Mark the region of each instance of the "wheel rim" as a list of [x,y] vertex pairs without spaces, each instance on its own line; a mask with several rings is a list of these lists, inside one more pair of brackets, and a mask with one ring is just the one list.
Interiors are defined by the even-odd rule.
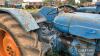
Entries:
[[12,37],[11,34],[10,34],[6,31],[2,29],[0,29],[0,56],[20,56],[20,51],[18,47]]

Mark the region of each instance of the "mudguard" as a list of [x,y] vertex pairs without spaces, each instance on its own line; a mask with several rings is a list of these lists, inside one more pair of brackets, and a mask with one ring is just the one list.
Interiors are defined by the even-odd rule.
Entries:
[[25,10],[12,8],[0,8],[0,11],[2,11],[6,12],[10,14],[14,17],[15,17],[15,18],[20,24],[27,32],[33,30],[40,28],[39,27],[35,20],[30,13],[29,13]]

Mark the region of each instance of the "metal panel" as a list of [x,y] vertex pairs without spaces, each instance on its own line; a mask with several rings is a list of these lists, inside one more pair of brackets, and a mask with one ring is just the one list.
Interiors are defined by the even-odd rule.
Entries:
[[[68,33],[70,24],[71,19],[71,15],[73,14],[66,13],[68,14],[62,13],[64,14],[59,14],[59,16],[55,17],[54,21],[53,22],[56,29],[62,32],[67,33]],[[67,15],[68,15],[68,16],[67,17]]]
[[83,7],[77,8],[77,12],[96,12],[96,6],[94,7]]
[[21,24],[24,29],[25,27],[25,29],[27,32],[33,30],[40,28],[39,27],[34,18],[33,18],[31,14],[24,10],[20,9],[8,8],[1,8],[0,10],[5,11],[9,13],[14,16],[17,21]]
[[62,32],[67,33],[68,33],[79,36],[90,39],[100,39],[100,14],[96,14],[84,13],[74,12],[76,13],[67,13],[57,16],[54,21],[54,24],[56,28],[57,29]]
[[82,26],[81,26],[75,25],[77,26],[71,26],[70,29],[71,34],[73,34],[83,37],[90,39],[98,39],[99,38],[100,40],[100,29],[94,29]]
[[45,7],[41,8],[41,10],[39,12],[40,14],[44,16],[47,20],[47,21],[52,22],[57,15],[58,15],[58,12],[56,8],[50,7]]
[[87,38],[92,39],[100,39],[100,15],[99,14],[95,14],[83,13],[77,13],[73,14],[72,20],[70,25],[69,32],[72,34],[76,35]]
[[99,12],[100,12],[100,2],[97,2],[96,4],[97,6],[96,11]]

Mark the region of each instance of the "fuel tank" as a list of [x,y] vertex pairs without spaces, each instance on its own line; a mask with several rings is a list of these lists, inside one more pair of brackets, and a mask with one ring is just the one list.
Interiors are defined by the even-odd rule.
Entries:
[[55,28],[61,32],[68,33],[79,36],[90,39],[100,39],[100,14],[96,14],[84,13],[74,12],[76,13],[65,13],[60,15],[55,18],[54,23]]

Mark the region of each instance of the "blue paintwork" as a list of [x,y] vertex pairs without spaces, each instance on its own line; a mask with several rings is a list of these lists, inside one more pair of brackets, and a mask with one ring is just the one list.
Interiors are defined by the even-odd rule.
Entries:
[[96,12],[96,7],[79,7],[81,8],[77,8],[77,12]]
[[97,6],[96,11],[99,12],[100,12],[100,2],[97,2],[96,5]]
[[0,11],[4,11],[9,13],[10,14],[14,17],[15,17],[15,18],[20,24],[27,32],[33,30],[40,28],[39,27],[35,20],[32,16],[31,14],[24,10],[11,8],[0,8]]
[[[69,26],[70,22],[71,18],[70,20],[71,16],[67,16],[66,15],[63,14],[58,16],[54,19],[54,27],[60,31],[65,33],[69,31]],[[66,21],[66,16],[67,18],[67,19]]]
[[77,8],[77,12],[91,12],[92,14],[92,12],[96,13],[100,12],[100,2],[98,2],[97,1],[96,6],[92,7],[83,7]]
[[49,7],[44,7],[40,9],[39,14],[43,15],[47,20],[48,22],[52,22],[57,15],[58,14],[57,11],[58,13],[57,8]]
[[57,29],[62,32],[67,33],[71,33],[71,34],[79,36],[90,39],[100,39],[100,14],[96,14],[84,13],[80,13],[74,12],[76,13],[65,13],[56,17],[54,21],[54,25],[56,28]]

